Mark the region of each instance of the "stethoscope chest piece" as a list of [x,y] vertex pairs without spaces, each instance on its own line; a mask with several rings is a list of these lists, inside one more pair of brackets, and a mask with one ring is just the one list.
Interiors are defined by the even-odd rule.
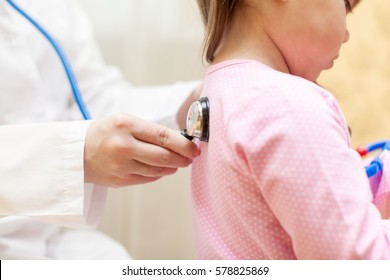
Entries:
[[193,140],[193,138],[197,138],[202,141],[208,142],[209,136],[209,114],[210,106],[209,101],[207,97],[201,97],[195,102],[191,105],[188,111],[187,115],[186,124],[186,128],[180,133],[189,140]]

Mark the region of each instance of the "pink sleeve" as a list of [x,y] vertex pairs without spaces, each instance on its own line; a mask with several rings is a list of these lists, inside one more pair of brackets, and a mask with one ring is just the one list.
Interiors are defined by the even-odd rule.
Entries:
[[390,150],[385,150],[380,157],[382,161],[383,165],[383,171],[370,178],[370,183],[374,198],[373,201],[375,205],[381,213],[382,218],[386,219],[390,218]]
[[[261,110],[267,110],[266,118],[259,118],[253,125],[255,131],[246,133],[242,138],[243,142],[241,153],[245,159],[245,163],[254,175],[260,189],[269,207],[291,239],[294,252],[299,259],[390,259],[390,226],[388,221],[382,220],[380,213],[373,203],[370,187],[361,161],[357,154],[350,148],[345,135],[345,129],[341,123],[339,114],[327,105],[292,103],[283,101],[277,108],[266,105],[254,108],[252,112],[248,111],[246,115],[255,114]],[[238,120],[235,124],[239,130],[240,124]]]

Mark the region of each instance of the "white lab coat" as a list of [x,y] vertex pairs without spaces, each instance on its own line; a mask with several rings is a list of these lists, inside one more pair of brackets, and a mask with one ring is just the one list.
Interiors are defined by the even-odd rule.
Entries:
[[[85,137],[89,122],[83,120],[74,102],[66,76],[58,58],[49,44],[37,30],[3,1],[0,1],[0,216],[0,258],[98,258],[100,253],[92,252],[93,248],[102,247],[105,255],[113,245],[103,241],[108,239],[93,231],[76,231],[62,230],[59,225],[79,229],[97,227],[104,205],[106,189],[100,186],[83,185],[83,151]],[[105,66],[92,35],[90,25],[80,10],[69,1],[55,0],[17,0],[17,3],[42,24],[58,41],[68,56],[78,81],[81,92],[91,114],[95,118],[106,116],[116,112],[126,112],[171,126],[175,124],[175,115],[179,107],[194,87],[195,83],[178,83],[172,86],[147,88],[133,87],[125,81],[117,69]],[[111,257],[126,257],[126,253],[120,253]],[[109,254],[102,258],[110,258]]]

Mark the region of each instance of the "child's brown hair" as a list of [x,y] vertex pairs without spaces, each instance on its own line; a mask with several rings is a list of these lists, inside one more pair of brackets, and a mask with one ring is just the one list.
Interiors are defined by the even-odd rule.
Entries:
[[212,62],[214,58],[214,55],[222,39],[227,22],[232,13],[233,9],[243,1],[241,0],[197,0],[200,10],[202,18],[206,28],[206,33],[204,43],[204,48],[203,53],[205,57],[208,62]]
[[[206,60],[210,63],[214,61],[214,55],[218,48],[223,36],[226,25],[234,9],[237,5],[241,4],[246,0],[197,0],[203,21],[205,25],[206,31],[204,42],[204,46],[203,53]],[[356,7],[360,0],[354,0],[351,4],[352,8]]]

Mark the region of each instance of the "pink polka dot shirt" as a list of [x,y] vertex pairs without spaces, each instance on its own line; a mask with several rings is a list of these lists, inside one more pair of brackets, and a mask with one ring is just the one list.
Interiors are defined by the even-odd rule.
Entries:
[[390,223],[382,218],[378,210],[372,202],[373,198],[361,159],[350,146],[350,138],[347,125],[338,104],[332,95],[315,84],[301,78],[276,71],[258,62],[247,60],[231,60],[210,66],[205,77],[203,93],[210,101],[210,138],[208,143],[201,142],[202,155],[193,162],[192,173],[193,226],[197,254],[199,259],[390,259]]

